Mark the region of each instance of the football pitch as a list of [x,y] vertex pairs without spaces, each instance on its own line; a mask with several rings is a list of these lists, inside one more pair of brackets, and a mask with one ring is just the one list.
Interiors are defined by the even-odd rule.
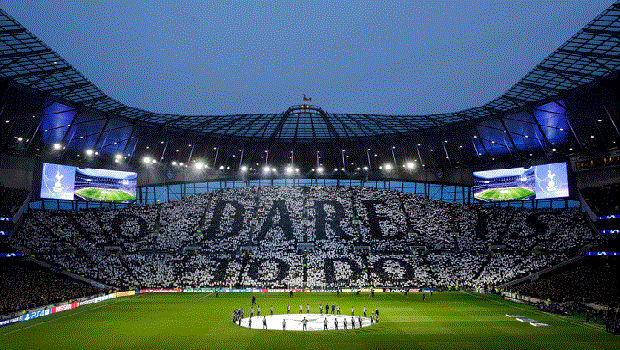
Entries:
[[111,189],[107,189],[88,187],[75,191],[76,195],[86,200],[95,201],[101,201],[118,202],[134,200],[137,199],[133,195],[127,192],[121,190]]
[[[373,299],[367,292],[359,295],[340,293],[297,293],[291,298],[285,293],[220,293],[217,299],[213,293],[150,293],[110,300],[0,328],[1,349],[252,349],[348,349],[546,349],[620,349],[620,337],[606,333],[601,324],[587,324],[579,317],[565,317],[541,312],[532,307],[506,301],[498,297],[461,292],[451,293],[426,294],[426,301],[422,301],[421,293],[376,293]],[[355,315],[361,315],[364,305],[370,310],[379,309],[379,324],[358,329],[304,332],[242,328],[232,323],[232,310],[244,307],[246,318],[249,314],[251,295],[255,295],[264,315],[273,304],[275,314],[286,314],[286,305],[290,303],[292,312],[297,314],[300,304],[310,304],[310,313],[319,314],[318,304],[335,303],[341,306],[342,314],[350,315],[351,306],[355,307]],[[535,327],[526,322],[520,322],[505,314],[516,314],[550,324],[550,327]]]
[[525,188],[519,187],[509,187],[505,188],[501,188],[489,189],[474,195],[476,199],[487,201],[503,201],[518,200],[522,200],[531,196],[535,195],[535,192]]

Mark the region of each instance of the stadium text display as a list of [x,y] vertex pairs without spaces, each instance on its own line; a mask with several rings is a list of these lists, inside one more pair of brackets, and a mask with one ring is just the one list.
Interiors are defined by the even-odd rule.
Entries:
[[552,163],[525,168],[501,169],[473,172],[474,182],[474,198],[479,201],[489,202],[504,201],[542,199],[561,198],[569,196],[569,189],[566,163]]
[[136,201],[137,173],[102,169],[77,168],[77,167],[48,163],[44,163],[42,169],[41,188],[40,197],[48,199],[75,200],[96,201],[126,203],[130,203]]

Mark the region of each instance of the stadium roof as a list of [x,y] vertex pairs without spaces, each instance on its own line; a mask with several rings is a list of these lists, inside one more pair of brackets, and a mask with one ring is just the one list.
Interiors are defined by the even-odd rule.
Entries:
[[50,99],[63,103],[98,112],[106,116],[130,121],[165,126],[169,128],[211,135],[233,136],[239,138],[274,140],[315,141],[339,139],[348,140],[388,135],[398,135],[445,126],[454,123],[491,119],[550,101],[561,99],[568,92],[614,74],[620,69],[620,3],[615,3],[551,54],[504,94],[484,105],[452,113],[420,115],[340,114],[324,112],[319,107],[306,108],[295,106],[284,112],[269,114],[241,114],[213,116],[162,114],[128,106],[108,96],[61,57],[4,11],[0,11],[0,76],[48,95]]
[[[266,114],[239,114],[207,116],[161,114],[127,106],[109,97],[45,44],[0,9],[0,114],[5,123],[0,123],[0,152],[44,157],[46,161],[83,164],[87,167],[113,167],[135,170],[137,165],[156,162],[171,166],[208,165],[210,176],[229,177],[244,167],[260,175],[260,167],[294,164],[305,174],[322,167],[354,176],[356,171],[374,171],[376,177],[385,177],[385,164],[391,164],[390,168],[405,169],[396,176],[418,176],[421,181],[444,181],[446,174],[457,168],[487,168],[494,162],[508,162],[517,167],[540,161],[566,161],[569,155],[597,155],[616,147],[620,140],[620,101],[617,97],[620,66],[620,2],[616,2],[558,48],[504,94],[482,106],[445,114],[411,115],[345,114],[325,112],[320,107],[306,104],[293,106],[282,112]],[[468,182],[455,172],[453,179],[445,181]],[[417,173],[417,169],[434,170]]]

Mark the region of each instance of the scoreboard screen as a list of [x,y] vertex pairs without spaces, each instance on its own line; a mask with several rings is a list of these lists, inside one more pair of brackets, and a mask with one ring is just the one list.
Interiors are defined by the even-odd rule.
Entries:
[[103,169],[78,168],[78,167],[48,163],[44,163],[42,169],[41,188],[40,197],[48,199],[75,200],[127,203],[136,201],[137,173]]
[[473,172],[474,186],[474,198],[478,201],[488,202],[541,199],[562,198],[569,196],[569,189],[566,163],[553,163],[523,168],[501,169]]

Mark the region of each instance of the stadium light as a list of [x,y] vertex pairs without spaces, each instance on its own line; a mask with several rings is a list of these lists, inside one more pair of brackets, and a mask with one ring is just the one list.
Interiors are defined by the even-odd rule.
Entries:
[[300,172],[300,169],[299,168],[295,168],[295,172],[298,173]]
[[219,167],[219,170],[224,170],[224,166],[223,165]]
[[62,147],[63,146],[59,143],[54,143],[53,145],[53,149],[56,150],[60,150]]
[[146,156],[144,158],[143,156],[143,161],[146,165],[147,164],[151,163],[151,161],[150,157]]
[[244,166],[241,166],[241,172],[242,172],[244,173],[248,171],[248,167],[246,165],[242,165]]
[[176,161],[172,161],[172,163],[170,163],[174,166],[177,166],[178,165]]
[[293,172],[293,168],[291,166],[287,166],[285,169],[286,174],[291,174]]
[[389,163],[385,163],[383,167],[386,171],[388,171],[392,170],[392,165]]
[[115,155],[116,160],[117,159],[121,159],[123,157],[122,154],[119,153]]
[[324,170],[324,169],[323,167],[319,167],[317,170],[317,171],[319,174],[323,174]]
[[194,165],[195,168],[198,169],[202,169],[203,165],[203,163],[201,162],[196,162]]
[[154,164],[158,163],[157,162],[157,160],[156,159],[152,159],[151,163]]
[[263,168],[263,172],[264,174],[268,174],[270,172],[271,168],[267,166],[264,166]]
[[17,137],[17,141],[21,142],[22,140],[23,142],[23,138],[21,137]]
[[368,167],[366,166],[364,166],[363,169],[364,171],[368,171]]

